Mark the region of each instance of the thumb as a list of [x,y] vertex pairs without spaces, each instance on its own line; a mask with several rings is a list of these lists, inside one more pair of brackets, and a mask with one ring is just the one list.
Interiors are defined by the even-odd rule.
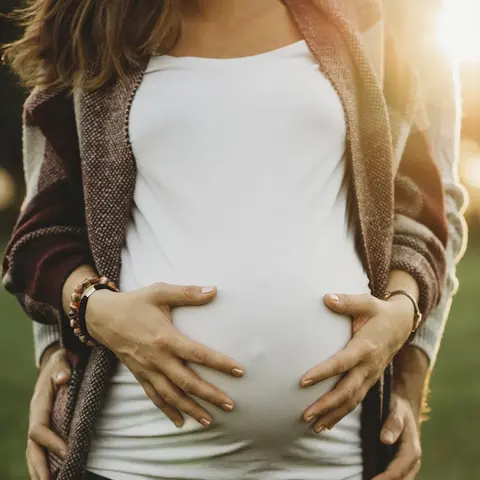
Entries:
[[67,383],[71,380],[71,368],[69,364],[65,352],[57,352],[54,364],[52,367],[52,371],[51,375],[54,385],[59,386],[63,385]]
[[160,282],[148,287],[154,303],[158,305],[184,306],[191,305],[202,305],[211,301],[216,296],[217,290],[214,286],[177,285]]
[[372,314],[375,307],[376,298],[368,294],[353,295],[345,294],[328,294],[324,296],[324,301],[328,308],[337,313],[340,313],[352,316],[365,315]]
[[381,440],[383,444],[391,445],[397,442],[405,427],[405,417],[400,412],[396,403],[392,408],[388,417],[383,426],[381,433]]

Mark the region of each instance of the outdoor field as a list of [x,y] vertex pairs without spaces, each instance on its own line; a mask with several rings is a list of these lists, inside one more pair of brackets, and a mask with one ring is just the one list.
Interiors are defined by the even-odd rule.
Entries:
[[[431,419],[423,428],[424,448],[423,470],[418,478],[422,480],[480,480],[480,452],[479,448],[480,430],[480,244],[471,246],[459,267],[460,289],[455,299],[449,322],[432,383],[431,406]],[[0,350],[0,383],[1,387],[0,404],[0,480],[28,479],[24,456],[27,425],[28,405],[36,373],[34,368],[31,341],[31,325],[11,296],[0,290],[0,317],[1,321]]]

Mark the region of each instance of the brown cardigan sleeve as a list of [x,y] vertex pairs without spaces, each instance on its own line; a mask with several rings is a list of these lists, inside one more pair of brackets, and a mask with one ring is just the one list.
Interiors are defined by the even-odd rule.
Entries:
[[[83,199],[80,171],[80,156],[78,152],[78,141],[71,98],[61,95],[50,100],[48,121],[41,121],[43,131],[38,127],[37,119],[46,113],[46,109],[29,110],[29,99],[24,110],[24,167],[27,186],[27,196],[5,252],[2,267],[3,283],[7,291],[15,295],[25,312],[35,321],[59,326],[65,346],[75,349],[80,345],[68,325],[68,319],[62,309],[62,288],[67,276],[81,264],[94,264],[90,253],[84,216]],[[49,141],[49,129],[56,129],[58,144],[52,145]],[[71,157],[64,158],[67,151]],[[62,135],[58,135],[58,129],[62,130]]]
[[[401,108],[411,105],[411,121],[405,123],[409,127],[403,143],[400,133],[395,140],[403,145],[397,151],[402,152],[394,184],[394,230],[391,268],[407,271],[416,279],[420,291],[419,306],[425,320],[433,309],[437,306],[443,293],[446,274],[446,249],[448,238],[448,232],[443,185],[440,171],[435,161],[425,108],[425,102],[412,69],[403,52],[399,50],[391,32],[387,32],[386,41],[384,93],[391,112],[401,112],[400,118],[406,117]],[[401,132],[406,128],[400,121],[397,132]],[[391,122],[399,121],[392,117]]]

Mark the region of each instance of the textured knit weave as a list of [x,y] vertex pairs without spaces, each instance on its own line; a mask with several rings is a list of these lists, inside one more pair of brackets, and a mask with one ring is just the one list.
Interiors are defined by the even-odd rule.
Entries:
[[[36,192],[28,199],[12,237],[4,262],[5,286],[17,296],[27,312],[36,320],[46,323],[61,322],[63,343],[76,355],[74,379],[59,396],[55,406],[53,427],[69,442],[69,455],[63,464],[52,459],[51,466],[61,467],[57,478],[66,479],[81,478],[88,452],[91,435],[104,396],[106,383],[116,363],[114,355],[103,347],[96,349],[88,359],[68,328],[60,306],[61,283],[80,261],[91,256],[98,271],[118,280],[120,268],[120,254],[131,209],[135,179],[135,163],[128,136],[127,122],[132,99],[144,73],[142,68],[131,72],[126,80],[93,92],[75,92],[74,101],[63,92],[34,92],[25,106],[26,182],[36,184]],[[384,293],[391,267],[409,271],[420,285],[420,308],[426,316],[438,302],[445,269],[444,249],[447,233],[440,176],[434,164],[423,127],[420,102],[413,76],[404,63],[399,61],[393,45],[385,35],[379,2],[375,0],[348,2],[337,0],[293,0],[285,2],[325,74],[336,90],[343,104],[348,128],[349,166],[351,170],[358,227],[359,249],[368,274],[373,295],[380,296]],[[387,373],[384,397],[378,383],[364,400],[362,427],[364,458],[364,478],[369,478],[383,469],[388,459],[378,439],[383,405],[387,403],[390,383]],[[49,256],[53,247],[57,257]],[[37,188],[40,183],[51,188]]]

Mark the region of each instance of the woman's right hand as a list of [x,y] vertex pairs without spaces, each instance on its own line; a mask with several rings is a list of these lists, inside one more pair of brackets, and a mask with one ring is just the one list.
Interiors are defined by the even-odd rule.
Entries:
[[131,371],[155,405],[180,428],[183,424],[182,412],[190,416],[206,427],[212,422],[212,416],[189,395],[193,395],[229,412],[233,411],[234,403],[230,397],[213,385],[203,380],[191,369],[184,362],[190,362],[206,366],[235,377],[243,377],[243,369],[238,363],[226,356],[187,338],[173,326],[171,316],[171,306],[198,306],[210,302],[216,295],[216,287],[182,286],[163,283],[156,283],[148,287],[126,293],[116,293],[105,290],[98,291],[87,301],[86,322],[89,334],[96,340],[114,352],[121,362]]

